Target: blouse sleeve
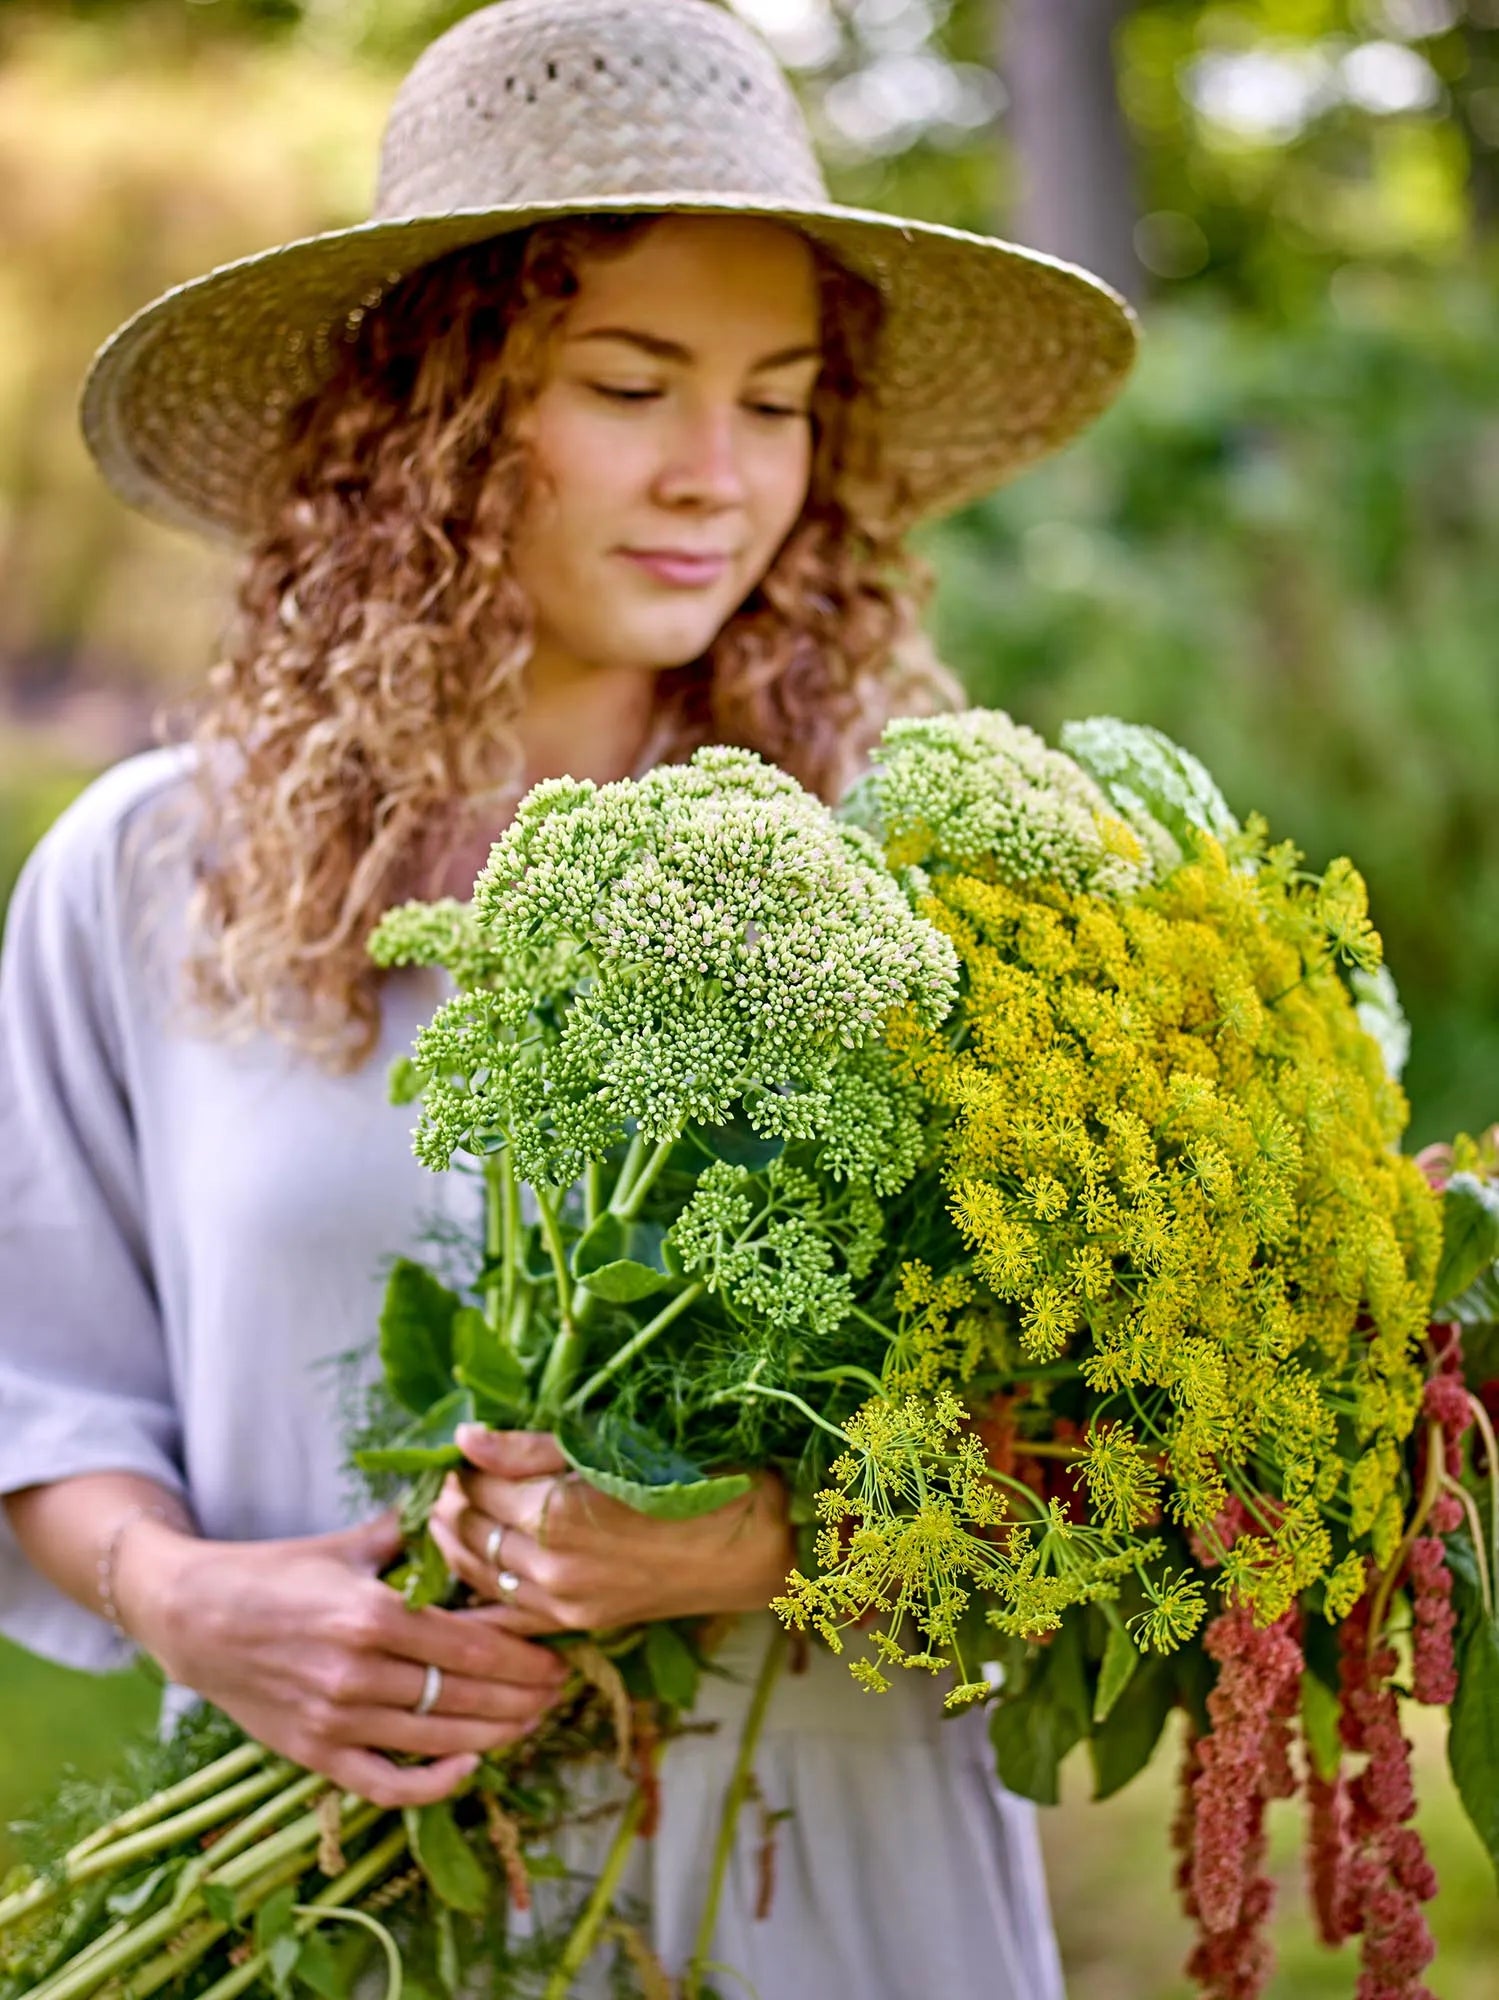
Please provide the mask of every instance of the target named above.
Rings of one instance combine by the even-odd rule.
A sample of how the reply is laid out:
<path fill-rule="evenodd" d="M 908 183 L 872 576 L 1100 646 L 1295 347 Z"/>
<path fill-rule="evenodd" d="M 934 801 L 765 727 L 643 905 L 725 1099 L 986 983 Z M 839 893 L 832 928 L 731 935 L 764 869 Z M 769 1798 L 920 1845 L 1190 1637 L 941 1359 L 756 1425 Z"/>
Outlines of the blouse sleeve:
<path fill-rule="evenodd" d="M 12 898 L 0 962 L 0 1493 L 89 1471 L 132 1470 L 181 1493 L 178 1422 L 148 1258 L 143 1193 L 125 1070 L 118 885 L 120 770 L 94 784 L 56 823 L 28 860 Z M 103 1671 L 126 1662 L 133 1649 L 101 1618 L 79 1607 L 28 1564 L 0 1506 L 0 1630 L 34 1652 L 71 1666 Z"/>

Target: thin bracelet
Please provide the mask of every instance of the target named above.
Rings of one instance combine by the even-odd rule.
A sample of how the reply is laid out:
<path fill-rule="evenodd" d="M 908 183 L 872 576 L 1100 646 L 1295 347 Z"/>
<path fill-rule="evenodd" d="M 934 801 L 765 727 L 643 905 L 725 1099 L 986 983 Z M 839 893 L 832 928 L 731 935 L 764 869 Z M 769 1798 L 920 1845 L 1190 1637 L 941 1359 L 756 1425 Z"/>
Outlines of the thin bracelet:
<path fill-rule="evenodd" d="M 181 1516 L 173 1510 L 158 1504 L 143 1504 L 130 1507 L 114 1522 L 102 1546 L 97 1563 L 97 1588 L 103 1614 L 119 1636 L 128 1640 L 131 1636 L 122 1625 L 114 1595 L 114 1571 L 124 1531 L 138 1520 L 150 1518 L 181 1526 Z"/>

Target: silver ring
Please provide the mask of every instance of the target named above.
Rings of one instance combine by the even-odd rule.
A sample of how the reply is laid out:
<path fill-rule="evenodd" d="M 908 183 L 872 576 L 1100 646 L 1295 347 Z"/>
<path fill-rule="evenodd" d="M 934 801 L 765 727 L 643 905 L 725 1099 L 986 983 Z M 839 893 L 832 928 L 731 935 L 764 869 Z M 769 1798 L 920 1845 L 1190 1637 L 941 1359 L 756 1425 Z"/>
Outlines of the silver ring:
<path fill-rule="evenodd" d="M 485 1557 L 490 1566 L 496 1569 L 500 1568 L 500 1553 L 506 1529 L 505 1524 L 497 1523 L 491 1527 L 487 1536 L 484 1548 Z"/>
<path fill-rule="evenodd" d="M 522 1580 L 515 1572 L 503 1569 L 498 1572 L 496 1583 L 497 1593 L 502 1603 L 510 1605 L 515 1602 Z"/>
<path fill-rule="evenodd" d="M 418 1716 L 425 1716 L 433 1710 L 440 1695 L 443 1682 L 442 1670 L 435 1664 L 429 1663 L 426 1667 L 423 1687 L 419 1698 L 411 1711 Z"/>

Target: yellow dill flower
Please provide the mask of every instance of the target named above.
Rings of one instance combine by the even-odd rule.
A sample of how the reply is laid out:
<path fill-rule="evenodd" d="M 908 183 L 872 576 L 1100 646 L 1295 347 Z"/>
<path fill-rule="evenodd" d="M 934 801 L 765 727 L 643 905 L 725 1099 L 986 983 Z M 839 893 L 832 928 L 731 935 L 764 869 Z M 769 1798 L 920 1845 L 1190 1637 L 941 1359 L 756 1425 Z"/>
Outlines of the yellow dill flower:
<path fill-rule="evenodd" d="M 1350 1613 L 1364 1593 L 1366 1585 L 1366 1569 L 1364 1559 L 1355 1553 L 1351 1553 L 1328 1574 L 1325 1583 L 1325 1615 L 1330 1623 L 1338 1623 Z"/>

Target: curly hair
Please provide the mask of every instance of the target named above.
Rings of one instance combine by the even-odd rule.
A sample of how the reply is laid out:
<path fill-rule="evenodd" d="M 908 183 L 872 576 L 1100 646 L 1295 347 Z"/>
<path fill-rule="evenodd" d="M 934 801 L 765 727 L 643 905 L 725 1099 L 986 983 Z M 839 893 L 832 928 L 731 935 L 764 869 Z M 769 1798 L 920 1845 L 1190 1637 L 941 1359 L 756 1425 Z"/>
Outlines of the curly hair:
<path fill-rule="evenodd" d="M 264 509 L 267 525 L 249 550 L 221 655 L 199 696 L 169 727 L 197 747 L 192 948 L 186 962 L 188 999 L 213 1032 L 271 1032 L 338 1072 L 358 1068 L 378 1040 L 382 979 L 364 952 L 368 932 L 391 903 L 432 890 L 448 857 L 513 810 L 524 784 L 515 725 L 523 710 L 533 613 L 507 559 L 513 524 L 526 504 L 533 470 L 513 421 L 543 383 L 550 346 L 587 259 L 619 253 L 656 219 L 593 217 L 539 225 L 452 254 L 405 277 L 372 309 L 349 315 L 329 381 L 290 414 Z M 957 706 L 962 693 L 932 652 L 918 621 L 932 578 L 890 524 L 901 496 L 882 469 L 872 363 L 881 311 L 878 293 L 815 246 L 825 362 L 813 397 L 813 461 L 805 506 L 765 575 L 698 660 L 659 674 L 651 746 L 655 761 L 682 759 L 708 740 L 752 747 L 831 802 L 892 715 Z"/>

